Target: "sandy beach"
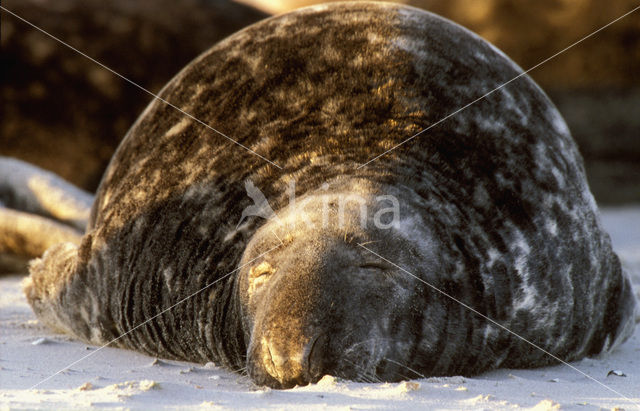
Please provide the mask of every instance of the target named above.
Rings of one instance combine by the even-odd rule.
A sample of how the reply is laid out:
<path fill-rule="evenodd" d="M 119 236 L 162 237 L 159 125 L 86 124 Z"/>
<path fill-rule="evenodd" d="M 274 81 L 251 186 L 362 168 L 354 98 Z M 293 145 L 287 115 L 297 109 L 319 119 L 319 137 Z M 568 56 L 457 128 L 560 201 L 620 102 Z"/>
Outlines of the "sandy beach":
<path fill-rule="evenodd" d="M 418 379 L 399 383 L 355 383 L 326 376 L 318 384 L 281 391 L 256 386 L 247 378 L 209 363 L 205 365 L 161 360 L 121 349 L 92 347 L 63 335 L 54 334 L 38 322 L 27 303 L 21 289 L 22 276 L 0 277 L 0 409 L 222 409 L 408 409 L 497 409 L 502 410 L 521 409 L 554 410 L 640 409 L 640 326 L 628 341 L 610 353 L 597 358 L 589 358 L 570 364 L 593 379 L 565 365 L 529 370 L 502 369 L 470 378 L 458 376 L 443 378 Z M 602 220 L 625 267 L 631 274 L 636 293 L 640 295 L 640 207 L 606 208 L 602 213 Z"/>

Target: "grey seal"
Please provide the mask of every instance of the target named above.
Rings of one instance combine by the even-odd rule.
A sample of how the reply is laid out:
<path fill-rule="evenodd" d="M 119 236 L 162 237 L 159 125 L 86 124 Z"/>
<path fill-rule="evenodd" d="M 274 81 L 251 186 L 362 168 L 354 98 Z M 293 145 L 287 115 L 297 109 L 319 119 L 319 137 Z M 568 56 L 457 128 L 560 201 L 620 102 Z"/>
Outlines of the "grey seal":
<path fill-rule="evenodd" d="M 421 376 L 475 374 L 499 367 L 536 367 L 554 363 L 554 358 L 464 307 L 463 303 L 566 362 L 609 350 L 630 335 L 636 303 L 586 183 L 581 157 L 562 118 L 544 93 L 525 75 L 372 162 L 368 161 L 518 75 L 522 70 L 488 43 L 458 25 L 423 11 L 401 5 L 359 2 L 316 6 L 262 21 L 218 43 L 183 69 L 162 91 L 161 97 L 245 146 L 244 150 L 160 101 L 151 104 L 132 127 L 114 155 L 97 192 L 87 230 L 79 246 L 68 243 L 54 247 L 32 265 L 25 292 L 37 316 L 52 327 L 97 345 L 109 342 L 155 356 L 199 362 L 213 361 L 235 370 L 245 370 L 255 383 L 282 388 L 314 382 L 326 374 L 362 381 L 394 381 Z"/>

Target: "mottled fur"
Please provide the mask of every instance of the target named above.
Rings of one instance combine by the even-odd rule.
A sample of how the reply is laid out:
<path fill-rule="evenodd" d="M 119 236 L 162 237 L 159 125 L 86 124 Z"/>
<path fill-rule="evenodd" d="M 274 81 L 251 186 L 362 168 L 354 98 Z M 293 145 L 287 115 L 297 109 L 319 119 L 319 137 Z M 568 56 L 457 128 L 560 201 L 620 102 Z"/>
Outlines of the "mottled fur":
<path fill-rule="evenodd" d="M 455 24 L 419 10 L 392 4 L 349 3 L 305 9 L 261 22 L 220 42 L 185 68 L 162 90 L 162 97 L 284 168 L 278 169 L 156 100 L 140 117 L 115 154 L 99 188 L 87 234 L 73 256 L 66 247 L 53 250 L 34 266 L 27 294 L 38 315 L 95 344 L 107 342 L 239 267 L 240 262 L 250 264 L 117 341 L 117 345 L 159 356 L 201 362 L 216 361 L 234 369 L 246 368 L 257 382 L 281 387 L 315 380 L 324 372 L 351 378 L 391 380 L 414 376 L 403 364 L 423 375 L 472 374 L 500 366 L 529 367 L 551 364 L 555 360 L 389 265 L 375 268 L 377 259 L 356 244 L 371 241 L 368 247 L 566 361 L 603 351 L 627 336 L 635 302 L 586 184 L 581 158 L 563 120 L 547 97 L 526 75 L 363 168 L 356 167 L 522 72 L 489 44 Z M 235 231 L 243 209 L 252 203 L 243 190 L 246 179 L 261 189 L 283 221 L 293 213 L 287 207 L 287 186 L 295 179 L 298 194 L 319 198 L 327 181 L 330 193 L 356 192 L 371 201 L 378 194 L 393 194 L 400 200 L 402 221 L 392 230 L 360 229 L 351 218 L 343 231 L 333 225 L 317 230 L 290 230 L 254 217 Z M 277 267 L 258 294 L 254 268 Z M 40 285 L 51 274 L 64 280 L 45 292 Z M 279 243 L 272 231 L 286 243 L 267 256 L 251 260 Z M 68 273 L 50 273 L 60 266 Z M 248 301 L 254 293 L 259 303 Z"/>

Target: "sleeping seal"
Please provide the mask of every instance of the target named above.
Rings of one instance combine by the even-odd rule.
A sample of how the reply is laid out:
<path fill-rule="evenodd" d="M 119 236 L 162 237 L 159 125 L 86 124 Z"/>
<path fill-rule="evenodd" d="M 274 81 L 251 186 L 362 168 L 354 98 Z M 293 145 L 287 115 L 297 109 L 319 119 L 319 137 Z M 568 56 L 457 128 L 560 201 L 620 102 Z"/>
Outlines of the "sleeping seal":
<path fill-rule="evenodd" d="M 51 327 L 98 345 L 123 335 L 114 344 L 156 356 L 200 362 L 214 361 L 235 370 L 246 370 L 255 383 L 284 388 L 316 381 L 325 374 L 363 381 L 389 381 L 432 375 L 473 374 L 497 367 L 534 367 L 555 363 L 553 358 L 493 324 L 422 282 L 428 283 L 565 361 L 606 351 L 627 338 L 633 326 L 634 297 L 599 220 L 597 208 L 587 186 L 581 158 L 563 120 L 543 92 L 526 76 L 495 92 L 420 136 L 361 167 L 374 157 L 521 73 L 516 65 L 485 41 L 455 24 L 423 11 L 401 5 L 357 2 L 312 7 L 263 21 L 218 43 L 182 70 L 162 91 L 161 97 L 244 145 L 244 150 L 160 101 L 153 102 L 133 126 L 112 159 L 97 193 L 87 230 L 80 245 L 60 244 L 33 263 L 25 291 L 36 314 Z"/>

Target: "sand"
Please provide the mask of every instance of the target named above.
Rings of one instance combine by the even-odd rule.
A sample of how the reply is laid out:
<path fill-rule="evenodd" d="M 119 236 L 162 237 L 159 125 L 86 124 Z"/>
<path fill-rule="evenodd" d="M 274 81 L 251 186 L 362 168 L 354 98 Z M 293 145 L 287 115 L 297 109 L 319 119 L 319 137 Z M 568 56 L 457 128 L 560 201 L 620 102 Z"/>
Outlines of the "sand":
<path fill-rule="evenodd" d="M 547 410 L 640 409 L 640 326 L 628 341 L 612 352 L 597 358 L 584 359 L 570 364 L 594 379 L 594 381 L 565 365 L 529 370 L 502 369 L 471 378 L 464 377 L 430 378 L 398 383 L 356 383 L 327 376 L 317 384 L 281 391 L 255 386 L 246 378 L 210 363 L 205 365 L 161 360 L 121 349 L 92 347 L 62 335 L 54 334 L 39 323 L 30 309 L 21 290 L 21 276 L 0 277 L 0 409 L 214 409 L 377 409 L 524 409 Z M 603 223 L 611 235 L 615 248 L 632 277 L 636 291 L 640 294 L 640 207 L 603 209 Z"/>

